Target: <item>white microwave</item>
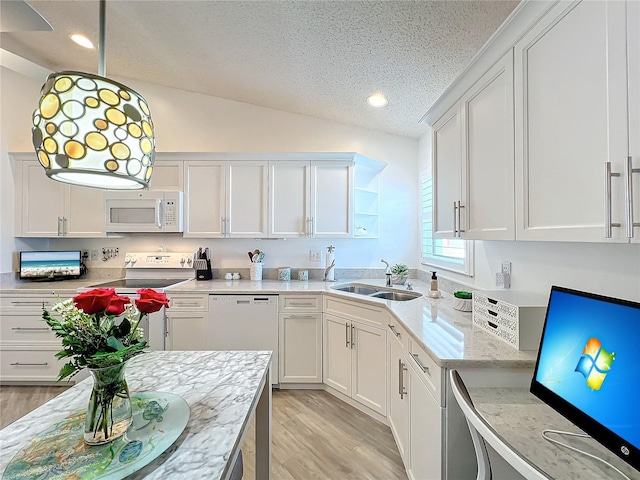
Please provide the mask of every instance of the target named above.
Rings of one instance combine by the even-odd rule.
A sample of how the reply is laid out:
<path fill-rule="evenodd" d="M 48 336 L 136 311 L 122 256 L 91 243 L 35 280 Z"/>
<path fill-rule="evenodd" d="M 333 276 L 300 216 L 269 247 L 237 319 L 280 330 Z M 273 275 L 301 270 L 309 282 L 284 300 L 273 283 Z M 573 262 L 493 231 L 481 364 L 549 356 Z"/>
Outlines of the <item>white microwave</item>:
<path fill-rule="evenodd" d="M 175 191 L 105 191 L 105 231 L 109 233 L 163 232 L 183 232 L 183 192 Z"/>

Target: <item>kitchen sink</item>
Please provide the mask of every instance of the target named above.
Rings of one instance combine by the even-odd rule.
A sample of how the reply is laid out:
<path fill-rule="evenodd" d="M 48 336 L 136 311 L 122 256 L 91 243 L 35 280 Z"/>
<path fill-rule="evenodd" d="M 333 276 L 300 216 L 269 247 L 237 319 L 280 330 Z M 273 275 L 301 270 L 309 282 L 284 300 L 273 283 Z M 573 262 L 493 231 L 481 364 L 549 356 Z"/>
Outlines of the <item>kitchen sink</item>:
<path fill-rule="evenodd" d="M 371 297 L 384 299 L 388 300 L 399 301 L 406 301 L 414 299 L 419 297 L 422 295 L 419 293 L 407 291 L 406 292 L 394 291 L 381 291 L 370 295 Z"/>
<path fill-rule="evenodd" d="M 376 298 L 395 301 L 406 301 L 421 297 L 423 295 L 419 293 L 411 291 L 404 291 L 361 284 L 351 283 L 352 284 L 347 284 L 332 286 L 331 288 L 335 290 Z"/>

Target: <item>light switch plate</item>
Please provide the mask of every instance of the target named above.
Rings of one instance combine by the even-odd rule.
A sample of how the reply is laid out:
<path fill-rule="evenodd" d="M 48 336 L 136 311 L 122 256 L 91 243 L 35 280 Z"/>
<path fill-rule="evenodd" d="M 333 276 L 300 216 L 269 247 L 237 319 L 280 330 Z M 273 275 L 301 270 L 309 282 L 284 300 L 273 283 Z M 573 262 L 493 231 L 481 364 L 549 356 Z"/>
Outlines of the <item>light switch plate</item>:
<path fill-rule="evenodd" d="M 309 253 L 309 258 L 311 262 L 315 262 L 318 263 L 322 261 L 322 254 L 321 250 L 310 250 Z"/>

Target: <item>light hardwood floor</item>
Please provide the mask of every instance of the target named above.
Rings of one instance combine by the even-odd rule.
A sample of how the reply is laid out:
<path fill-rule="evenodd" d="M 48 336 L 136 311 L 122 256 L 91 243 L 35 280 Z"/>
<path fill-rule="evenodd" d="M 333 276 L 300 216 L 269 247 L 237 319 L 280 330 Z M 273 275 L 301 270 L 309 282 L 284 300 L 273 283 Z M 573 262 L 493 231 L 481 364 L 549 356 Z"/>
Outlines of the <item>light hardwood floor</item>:
<path fill-rule="evenodd" d="M 327 393 L 319 390 L 274 390 L 272 416 L 272 480 L 357 480 L 361 479 L 400 480 L 408 479 L 389 427 L 380 423 Z M 7 425 L 63 391 L 66 387 L 40 387 L 0 386 L 0 428 Z M 252 424 L 242 446 L 245 472 L 243 480 L 254 480 L 254 430 Z"/>

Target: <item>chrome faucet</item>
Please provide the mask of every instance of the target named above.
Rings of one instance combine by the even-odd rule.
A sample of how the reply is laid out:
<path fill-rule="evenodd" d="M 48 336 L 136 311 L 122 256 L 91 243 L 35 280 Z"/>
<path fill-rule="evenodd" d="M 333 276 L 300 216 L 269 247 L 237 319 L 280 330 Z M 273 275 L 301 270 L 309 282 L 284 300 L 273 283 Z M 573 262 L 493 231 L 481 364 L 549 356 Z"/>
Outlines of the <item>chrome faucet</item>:
<path fill-rule="evenodd" d="M 385 273 L 386 277 L 386 284 L 387 288 L 392 286 L 392 282 L 391 278 L 392 274 L 391 269 L 388 262 L 383 259 L 380 261 L 386 265 L 386 269 Z"/>

